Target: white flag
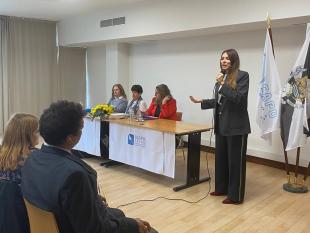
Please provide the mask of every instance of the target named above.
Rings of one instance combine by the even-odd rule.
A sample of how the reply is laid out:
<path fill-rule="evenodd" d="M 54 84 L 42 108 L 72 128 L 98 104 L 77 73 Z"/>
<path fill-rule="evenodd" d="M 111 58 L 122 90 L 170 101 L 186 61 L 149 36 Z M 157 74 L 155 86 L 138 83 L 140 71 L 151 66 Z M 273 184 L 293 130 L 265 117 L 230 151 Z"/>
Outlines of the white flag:
<path fill-rule="evenodd" d="M 309 86 L 310 62 L 310 28 L 308 25 L 308 28 L 305 41 L 290 74 L 290 76 L 283 90 L 282 98 L 281 131 L 281 135 L 285 149 L 286 150 L 290 150 L 302 146 L 306 143 L 306 137 L 310 135 L 308 122 L 310 118 L 309 102 L 310 90 Z"/>
<path fill-rule="evenodd" d="M 267 28 L 265 43 L 263 59 L 262 72 L 261 80 L 260 82 L 258 100 L 256 117 L 256 121 L 258 125 L 261 130 L 261 137 L 267 140 L 271 143 L 271 133 L 276 130 L 280 128 L 280 118 L 281 96 L 281 88 L 279 75 L 275 60 L 273 53 L 272 45 L 268 29 Z"/>

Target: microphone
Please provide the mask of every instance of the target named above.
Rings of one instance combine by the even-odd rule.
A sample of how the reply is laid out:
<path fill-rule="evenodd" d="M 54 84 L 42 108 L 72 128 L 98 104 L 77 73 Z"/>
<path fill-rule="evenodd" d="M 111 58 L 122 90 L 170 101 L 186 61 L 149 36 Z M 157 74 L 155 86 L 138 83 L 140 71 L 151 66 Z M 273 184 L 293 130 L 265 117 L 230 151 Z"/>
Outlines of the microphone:
<path fill-rule="evenodd" d="M 221 79 L 222 77 L 221 83 L 223 79 L 225 82 L 225 80 L 227 76 L 227 70 L 224 70 L 222 68 L 220 73 L 222 74 Z M 222 104 L 221 100 L 223 96 L 222 95 L 218 93 L 218 97 L 217 102 L 220 106 Z M 221 85 L 219 80 L 218 82 L 217 80 L 216 85 L 220 85 L 219 86 L 218 92 L 221 88 Z"/>
<path fill-rule="evenodd" d="M 225 80 L 227 75 L 227 71 L 222 69 L 221 70 L 219 74 L 222 74 L 223 80 Z M 216 85 L 219 84 L 219 81 L 216 81 Z"/>

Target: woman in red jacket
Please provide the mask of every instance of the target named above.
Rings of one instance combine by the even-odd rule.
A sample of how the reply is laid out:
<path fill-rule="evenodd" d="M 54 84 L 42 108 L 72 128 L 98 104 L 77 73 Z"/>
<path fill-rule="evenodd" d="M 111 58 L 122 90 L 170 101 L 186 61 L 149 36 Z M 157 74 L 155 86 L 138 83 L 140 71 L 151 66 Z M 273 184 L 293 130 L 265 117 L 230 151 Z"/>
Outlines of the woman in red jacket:
<path fill-rule="evenodd" d="M 157 117 L 163 119 L 177 120 L 176 119 L 176 113 L 177 109 L 176 104 L 176 100 L 173 98 L 167 85 L 163 84 L 159 84 L 161 85 L 156 86 L 155 95 L 153 98 L 151 103 L 147 111 L 148 115 Z"/>

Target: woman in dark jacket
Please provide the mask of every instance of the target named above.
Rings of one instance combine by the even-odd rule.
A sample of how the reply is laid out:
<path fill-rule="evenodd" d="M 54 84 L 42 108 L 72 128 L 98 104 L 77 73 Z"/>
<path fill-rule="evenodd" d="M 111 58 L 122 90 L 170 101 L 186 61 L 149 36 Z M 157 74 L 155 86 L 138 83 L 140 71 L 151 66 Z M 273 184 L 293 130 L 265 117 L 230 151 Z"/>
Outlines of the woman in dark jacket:
<path fill-rule="evenodd" d="M 215 191 L 210 194 L 213 196 L 228 196 L 223 202 L 225 204 L 239 204 L 243 202 L 245 189 L 246 163 L 247 138 L 250 131 L 250 126 L 247 108 L 249 81 L 249 76 L 247 72 L 239 70 L 240 62 L 237 51 L 233 49 L 229 49 L 222 52 L 220 63 L 221 73 L 216 77 L 215 94 L 214 99 L 207 99 L 199 100 L 190 96 L 191 101 L 195 103 L 201 103 L 201 109 L 214 109 L 214 127 L 216 139 L 215 166 Z"/>

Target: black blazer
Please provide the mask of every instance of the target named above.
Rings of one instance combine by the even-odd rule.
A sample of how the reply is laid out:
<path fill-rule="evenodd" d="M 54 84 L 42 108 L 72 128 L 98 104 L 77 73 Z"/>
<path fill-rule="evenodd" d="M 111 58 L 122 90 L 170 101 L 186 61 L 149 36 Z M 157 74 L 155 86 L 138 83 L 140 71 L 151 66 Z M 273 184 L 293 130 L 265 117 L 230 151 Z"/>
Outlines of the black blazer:
<path fill-rule="evenodd" d="M 106 207 L 100 199 L 98 195 L 97 184 L 97 176 L 96 171 L 79 158 L 59 148 L 43 145 L 41 149 L 31 153 L 22 169 L 22 182 L 21 186 L 24 197 L 31 203 L 40 208 L 54 213 L 61 233 L 138 233 L 138 226 L 136 220 L 123 216 L 115 215 L 113 209 Z"/>
<path fill-rule="evenodd" d="M 215 92 L 214 99 L 206 99 L 202 101 L 201 106 L 202 109 L 207 109 L 214 108 L 214 127 L 215 133 L 218 133 L 223 136 L 245 135 L 251 133 L 249 118 L 247 109 L 249 82 L 249 75 L 247 72 L 239 70 L 238 75 L 236 80 L 237 86 L 235 90 L 231 88 L 225 82 L 219 91 L 220 84 L 215 84 Z M 219 92 L 222 96 L 221 101 L 221 106 L 218 102 Z"/>

